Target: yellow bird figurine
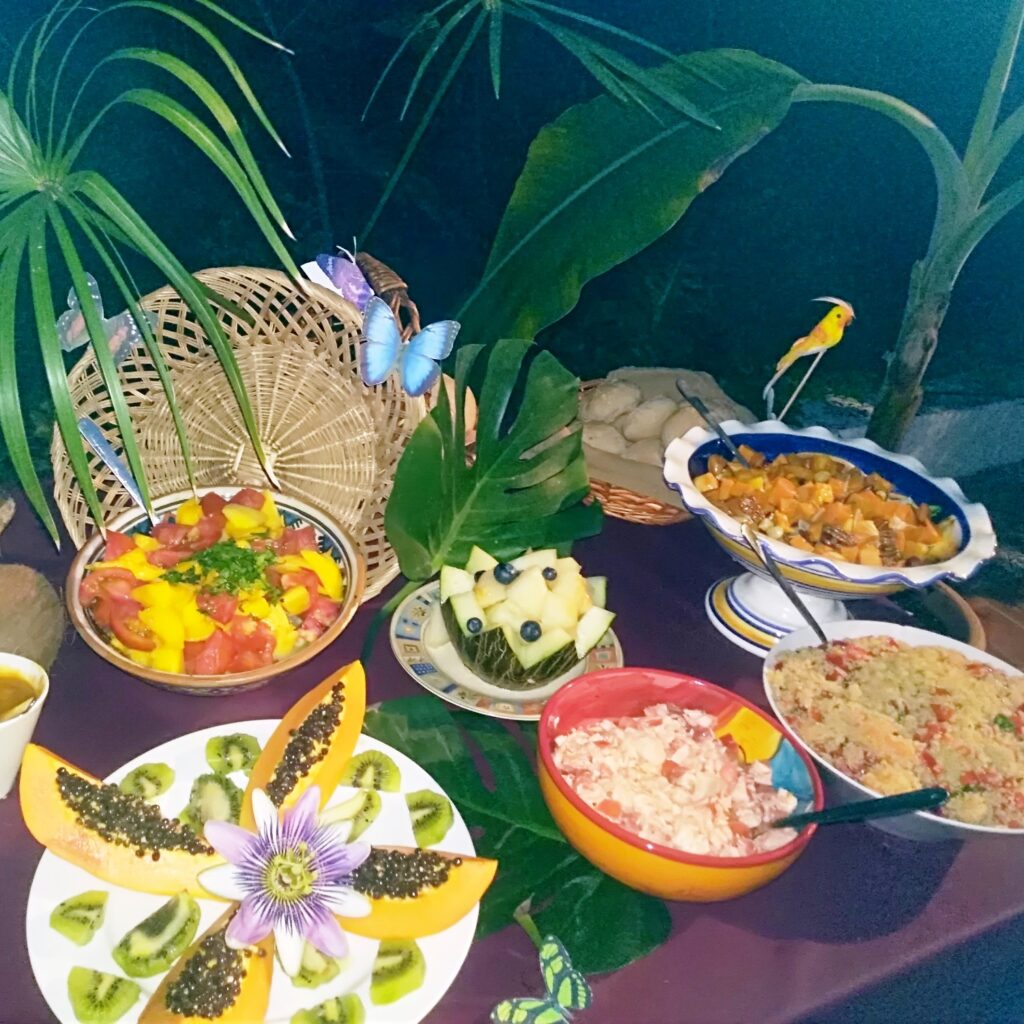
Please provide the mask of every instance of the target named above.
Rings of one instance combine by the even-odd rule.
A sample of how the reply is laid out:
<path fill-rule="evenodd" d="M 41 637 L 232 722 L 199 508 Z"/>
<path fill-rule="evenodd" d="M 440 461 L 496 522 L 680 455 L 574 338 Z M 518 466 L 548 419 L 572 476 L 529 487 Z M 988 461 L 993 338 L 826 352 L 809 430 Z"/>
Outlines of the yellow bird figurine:
<path fill-rule="evenodd" d="M 838 298 L 827 296 L 817 298 L 812 301 L 832 303 L 832 307 L 807 335 L 796 340 L 778 362 L 775 373 L 764 388 L 763 397 L 766 401 L 768 418 L 772 418 L 772 409 L 774 402 L 774 386 L 784 373 L 801 357 L 812 355 L 817 357 L 778 418 L 783 418 L 798 394 L 816 367 L 824 352 L 838 344 L 842 339 L 846 328 L 855 317 L 854 309 L 847 301 Z"/>

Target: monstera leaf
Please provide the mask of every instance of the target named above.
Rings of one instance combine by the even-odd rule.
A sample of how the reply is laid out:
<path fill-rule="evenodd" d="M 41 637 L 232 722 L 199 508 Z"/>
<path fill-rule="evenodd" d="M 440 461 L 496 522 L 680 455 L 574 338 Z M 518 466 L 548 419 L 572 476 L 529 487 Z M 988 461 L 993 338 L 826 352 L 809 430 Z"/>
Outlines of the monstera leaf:
<path fill-rule="evenodd" d="M 542 798 L 534 768 L 516 737 L 499 721 L 466 712 L 452 712 L 431 696 L 419 696 L 389 701 L 366 714 L 364 732 L 401 750 L 432 774 L 453 801 L 472 831 L 478 855 L 498 859 L 498 875 L 481 903 L 478 934 L 483 936 L 512 923 L 516 907 L 529 899 L 533 918 L 542 934 L 556 933 L 566 946 L 576 967 L 586 973 L 615 970 L 651 952 L 667 939 L 672 922 L 663 901 L 633 891 L 600 872 L 573 850 L 553 821 Z M 483 774 L 469 747 L 475 747 L 487 766 Z M 524 733 L 530 747 L 536 742 L 533 729 Z"/>
<path fill-rule="evenodd" d="M 530 338 L 574 308 L 584 284 L 645 248 L 673 226 L 696 197 L 718 178 L 730 163 L 778 125 L 788 111 L 793 91 L 804 79 L 789 68 L 747 51 L 717 50 L 683 56 L 648 73 L 667 88 L 682 91 L 720 127 L 716 130 L 661 105 L 658 120 L 634 104 L 625 106 L 606 95 L 568 110 L 537 135 L 504 215 L 482 278 L 457 316 L 468 334 L 483 341 L 506 336 Z"/>
<path fill-rule="evenodd" d="M 549 353 L 533 350 L 527 341 L 503 340 L 491 347 L 480 385 L 475 388 L 479 403 L 475 458 L 467 459 L 464 411 L 467 384 L 479 377 L 481 346 L 465 346 L 456 356 L 454 402 L 442 387 L 437 407 L 416 429 L 399 462 L 385 517 L 386 532 L 405 576 L 412 581 L 429 579 L 445 564 L 465 562 L 474 543 L 501 558 L 531 547 L 564 546 L 579 538 L 597 533 L 601 522 L 600 508 L 581 504 L 589 489 L 577 419 L 579 381 Z M 532 356 L 516 403 L 517 384 L 528 353 Z"/>

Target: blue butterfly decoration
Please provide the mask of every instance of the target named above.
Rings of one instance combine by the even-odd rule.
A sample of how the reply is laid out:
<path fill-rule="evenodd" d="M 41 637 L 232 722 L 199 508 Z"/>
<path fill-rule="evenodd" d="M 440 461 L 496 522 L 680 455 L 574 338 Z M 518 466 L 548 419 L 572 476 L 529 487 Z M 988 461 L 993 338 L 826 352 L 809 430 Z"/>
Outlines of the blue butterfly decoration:
<path fill-rule="evenodd" d="M 90 294 L 97 309 L 105 335 L 105 340 L 117 365 L 125 360 L 134 346 L 143 340 L 138 326 L 131 314 L 127 310 L 111 318 L 104 318 L 102 301 L 97 282 L 91 274 L 86 274 Z M 57 322 L 57 328 L 60 345 L 63 351 L 70 352 L 88 343 L 90 339 L 77 294 L 73 287 L 68 294 L 68 310 L 61 315 Z M 153 312 L 145 312 L 151 327 L 155 329 L 157 318 Z"/>
<path fill-rule="evenodd" d="M 363 340 L 359 353 L 359 367 L 363 382 L 370 387 L 382 384 L 397 368 L 402 386 L 411 397 L 418 397 L 426 393 L 440 376 L 441 362 L 450 355 L 460 326 L 458 322 L 450 320 L 441 321 L 428 325 L 403 345 L 400 325 L 395 315 L 386 302 L 375 296 L 366 305 L 363 323 Z"/>
<path fill-rule="evenodd" d="M 491 1014 L 492 1024 L 569 1024 L 572 1019 L 571 1011 L 588 1009 L 592 1001 L 592 992 L 583 975 L 573 967 L 570 957 L 562 943 L 555 936 L 546 936 L 541 943 L 539 955 L 540 967 L 547 993 L 545 998 L 521 997 L 504 1000 L 495 1007 Z"/>

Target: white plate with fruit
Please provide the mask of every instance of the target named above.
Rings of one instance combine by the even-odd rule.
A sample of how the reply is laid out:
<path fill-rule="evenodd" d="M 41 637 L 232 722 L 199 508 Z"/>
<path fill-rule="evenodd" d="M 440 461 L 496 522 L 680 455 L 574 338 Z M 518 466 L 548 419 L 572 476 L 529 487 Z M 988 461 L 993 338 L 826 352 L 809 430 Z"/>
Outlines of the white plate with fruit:
<path fill-rule="evenodd" d="M 615 614 L 606 609 L 607 581 L 603 576 L 584 577 L 579 563 L 571 558 L 560 558 L 554 549 L 533 550 L 504 563 L 476 547 L 465 566 L 443 566 L 439 580 L 424 585 L 406 599 L 393 615 L 390 630 L 392 649 L 403 668 L 426 689 L 456 706 L 491 716 L 519 720 L 538 720 L 548 697 L 581 673 L 623 666 L 622 648 L 611 626 Z"/>

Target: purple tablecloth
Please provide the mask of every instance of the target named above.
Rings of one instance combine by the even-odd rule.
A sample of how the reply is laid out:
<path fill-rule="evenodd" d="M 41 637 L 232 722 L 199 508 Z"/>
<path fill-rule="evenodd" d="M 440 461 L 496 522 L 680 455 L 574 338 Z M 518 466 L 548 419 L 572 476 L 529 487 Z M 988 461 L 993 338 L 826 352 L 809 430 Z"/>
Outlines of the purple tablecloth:
<path fill-rule="evenodd" d="M 792 869 L 767 888 L 732 903 L 672 906 L 673 932 L 668 942 L 648 957 L 615 974 L 593 979 L 596 1003 L 585 1019 L 600 1022 L 642 1021 L 646 1024 L 776 1024 L 813 1016 L 957 944 L 979 936 L 1024 913 L 1024 857 L 1020 847 L 1001 839 L 967 846 L 910 844 L 861 826 L 838 826 L 822 831 Z M 155 745 L 202 727 L 279 715 L 305 690 L 340 664 L 356 658 L 369 620 L 381 597 L 360 612 L 343 636 L 326 653 L 267 688 L 235 697 L 205 699 L 162 693 L 110 667 L 75 636 L 68 639 L 52 672 L 52 689 L 34 738 L 100 777 Z M 602 536 L 580 546 L 587 572 L 607 574 L 627 663 L 684 671 L 731 687 L 762 706 L 760 662 L 722 640 L 705 619 L 702 603 L 706 588 L 732 565 L 695 521 L 668 528 L 639 527 L 608 519 Z M 27 892 L 41 851 L 24 829 L 15 793 L 0 805 L 0 917 L 3 939 L 0 960 L 0 1024 L 49 1024 L 54 1021 L 33 981 L 23 937 Z M 522 930 L 512 927 L 475 944 L 458 979 L 429 1019 L 432 1024 L 485 1024 L 490 1008 L 503 997 L 537 991 L 536 953 Z M 3 560 L 28 562 L 60 585 L 71 555 L 57 555 L 25 507 L 3 537 Z M 383 631 L 367 670 L 369 702 L 420 691 L 394 660 Z"/>

